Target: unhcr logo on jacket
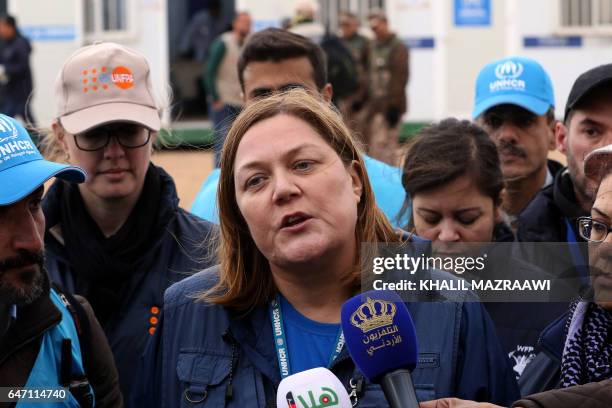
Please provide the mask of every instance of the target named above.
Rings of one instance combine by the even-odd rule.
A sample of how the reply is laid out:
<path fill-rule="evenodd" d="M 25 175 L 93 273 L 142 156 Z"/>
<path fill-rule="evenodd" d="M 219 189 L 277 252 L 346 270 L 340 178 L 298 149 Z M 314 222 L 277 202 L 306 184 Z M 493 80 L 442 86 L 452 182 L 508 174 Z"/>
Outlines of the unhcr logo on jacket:
<path fill-rule="evenodd" d="M 509 60 L 501 63 L 496 66 L 494 72 L 497 79 L 489 83 L 489 88 L 490 92 L 505 91 L 525 91 L 526 87 L 525 81 L 520 78 L 523 73 L 524 69 L 523 65 L 519 62 Z"/>

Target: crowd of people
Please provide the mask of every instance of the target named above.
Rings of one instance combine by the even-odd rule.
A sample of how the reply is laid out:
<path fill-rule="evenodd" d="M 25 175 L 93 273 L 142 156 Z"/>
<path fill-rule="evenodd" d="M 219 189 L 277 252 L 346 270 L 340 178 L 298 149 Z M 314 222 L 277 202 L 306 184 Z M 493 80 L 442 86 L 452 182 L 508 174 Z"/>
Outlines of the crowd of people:
<path fill-rule="evenodd" d="M 161 126 L 162 107 L 154 96 L 149 65 L 143 54 L 109 41 L 80 48 L 59 67 L 55 93 L 56 117 L 41 142 L 43 157 L 21 123 L 9 116 L 0 114 L 0 385 L 12 387 L 63 387 L 70 392 L 61 406 L 92 407 L 275 406 L 278 385 L 285 377 L 315 367 L 328 367 L 345 387 L 356 407 L 388 407 L 384 391 L 358 370 L 345 345 L 340 322 L 342 304 L 363 290 L 363 243 L 396 245 L 408 254 L 415 243 L 436 251 L 452 250 L 452 245 L 478 243 L 500 249 L 504 243 L 558 243 L 564 251 L 524 256 L 509 252 L 503 265 L 488 266 L 531 276 L 569 274 L 583 285 L 575 297 L 564 302 L 536 303 L 478 302 L 470 292 L 450 298 L 442 288 L 427 294 L 434 300 L 407 302 L 421 350 L 412 378 L 421 407 L 603 407 L 612 405 L 612 226 L 612 64 L 591 68 L 574 81 L 561 121 L 555 117 L 553 82 L 538 61 L 522 57 L 503 58 L 486 65 L 475 80 L 476 95 L 472 121 L 449 118 L 424 128 L 409 143 L 401 161 L 397 130 L 406 109 L 405 86 L 389 81 L 385 56 L 406 62 L 396 75 L 407 80 L 408 51 L 390 31 L 384 14 L 377 12 L 369 17 L 376 39 L 366 51 L 375 64 L 362 68 L 360 76 L 379 75 L 380 82 L 358 81 L 355 92 L 388 91 L 373 108 L 360 107 L 358 98 L 335 101 L 323 47 L 302 35 L 283 29 L 268 28 L 246 37 L 249 15 L 237 14 L 233 32 L 214 45 L 216 65 L 236 71 L 218 81 L 216 107 L 235 109 L 237 114 L 218 151 L 220 167 L 211 173 L 190 212 L 180 208 L 172 175 L 151 163 L 152 149 Z M 428 275 L 459 282 L 452 270 L 431 269 Z M 548 152 L 556 148 L 567 157 L 567 167 L 548 159 Z M 386 163 L 369 156 L 376 144 L 388 153 Z M 342 26 L 355 25 L 353 14 L 345 13 Z M 229 90 L 242 94 L 235 102 L 223 98 Z M 498 78 L 509 71 L 521 80 L 503 81 Z M 362 40 L 354 39 L 354 50 L 365 51 Z"/>

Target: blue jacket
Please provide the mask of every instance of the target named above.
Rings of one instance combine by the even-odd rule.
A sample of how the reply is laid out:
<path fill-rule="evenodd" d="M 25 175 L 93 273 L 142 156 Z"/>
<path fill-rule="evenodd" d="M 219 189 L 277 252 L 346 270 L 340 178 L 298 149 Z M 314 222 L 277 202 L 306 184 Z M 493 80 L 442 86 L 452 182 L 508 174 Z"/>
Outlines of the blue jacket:
<path fill-rule="evenodd" d="M 218 267 L 199 273 L 172 286 L 166 291 L 162 323 L 148 347 L 139 379 L 142 383 L 137 406 L 176 408 L 184 406 L 205 407 L 275 407 L 277 385 L 281 381 L 267 307 L 258 307 L 244 317 L 235 316 L 229 309 L 194 300 L 194 295 L 210 288 L 217 282 Z M 489 317 L 480 303 L 440 302 L 408 303 L 416 328 L 420 348 L 419 363 L 412 375 L 419 399 L 424 400 L 454 396 L 470 400 L 489 401 L 507 406 L 518 397 L 518 389 L 509 363 L 502 350 Z M 344 347 L 330 368 L 349 390 L 351 379 L 364 378 L 355 367 L 347 351 Z M 384 407 L 388 406 L 381 388 L 366 381 L 363 394 L 359 398 L 359 407 Z M 232 399 L 226 402 L 226 394 L 231 383 Z M 202 403 L 188 405 L 188 399 Z"/>
<path fill-rule="evenodd" d="M 559 384 L 561 363 L 564 346 L 566 338 L 565 326 L 569 317 L 568 311 L 547 326 L 543 331 L 538 342 L 541 350 L 531 362 L 527 366 L 523 374 L 519 380 L 520 391 L 522 396 L 529 395 L 557 388 Z"/>
<path fill-rule="evenodd" d="M 121 291 L 125 294 L 122 300 L 121 313 L 110 318 L 103 328 L 113 352 L 119 373 L 120 384 L 126 404 L 132 391 L 140 357 L 143 353 L 151 332 L 155 330 L 156 325 L 151 322 L 160 317 L 153 312 L 155 307 L 161 310 L 164 291 L 172 284 L 207 266 L 212 263 L 204 243 L 205 239 L 210 236 L 214 228 L 211 224 L 190 214 L 178 207 L 178 200 L 174 183 L 169 175 L 160 168 L 161 188 L 160 207 L 169 206 L 176 214 L 167 222 L 166 231 L 144 256 L 155 261 L 142 263 L 153 267 L 145 270 L 135 270 Z M 46 254 L 46 267 L 52 280 L 58 283 L 69 293 L 78 293 L 75 273 L 69 263 L 64 245 L 58 238 L 58 229 L 61 225 L 59 206 L 59 195 L 54 184 L 45 197 L 43 206 L 47 220 L 47 228 L 45 236 Z"/>
<path fill-rule="evenodd" d="M 395 227 L 403 228 L 408 224 L 410 211 L 410 201 L 408 201 L 408 206 L 404 212 L 401 211 L 406 197 L 406 193 L 402 185 L 402 170 L 372 158 L 364 154 L 363 157 L 366 168 L 376 198 L 377 204 Z M 209 175 L 203 184 L 191 207 L 191 211 L 204 219 L 219 224 L 218 210 L 216 204 L 216 199 L 220 173 L 220 169 L 216 168 Z"/>

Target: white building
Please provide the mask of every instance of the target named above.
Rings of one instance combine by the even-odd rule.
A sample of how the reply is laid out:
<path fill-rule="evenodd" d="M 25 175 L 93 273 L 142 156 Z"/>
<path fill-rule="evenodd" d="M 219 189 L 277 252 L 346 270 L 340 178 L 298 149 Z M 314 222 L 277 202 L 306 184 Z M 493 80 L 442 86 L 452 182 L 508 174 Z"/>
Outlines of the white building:
<path fill-rule="evenodd" d="M 430 121 L 449 116 L 470 117 L 474 95 L 474 82 L 479 69 L 489 61 L 509 55 L 523 55 L 537 59 L 551 75 L 555 89 L 558 116 L 560 116 L 573 81 L 582 72 L 597 65 L 612 62 L 612 0 L 319 0 L 319 16 L 335 28 L 338 11 L 349 9 L 365 17 L 370 8 L 382 6 L 387 12 L 392 29 L 411 46 L 411 77 L 408 89 L 410 108 L 404 120 L 412 122 Z M 54 80 L 64 60 L 77 48 L 98 39 L 116 41 L 139 50 L 147 56 L 150 62 L 155 84 L 160 92 L 164 92 L 171 76 L 182 98 L 193 97 L 201 64 L 179 59 L 178 44 L 185 28 L 201 0 L 59 0 L 42 5 L 40 0 L 8 0 L 8 11 L 16 16 L 24 33 L 32 39 L 34 50 L 32 64 L 35 80 L 34 112 L 41 125 L 48 125 L 54 114 Z M 223 0 L 220 18 L 228 21 L 233 8 L 250 11 L 254 18 L 254 27 L 280 26 L 281 20 L 291 16 L 296 0 L 240 0 L 236 2 Z"/>

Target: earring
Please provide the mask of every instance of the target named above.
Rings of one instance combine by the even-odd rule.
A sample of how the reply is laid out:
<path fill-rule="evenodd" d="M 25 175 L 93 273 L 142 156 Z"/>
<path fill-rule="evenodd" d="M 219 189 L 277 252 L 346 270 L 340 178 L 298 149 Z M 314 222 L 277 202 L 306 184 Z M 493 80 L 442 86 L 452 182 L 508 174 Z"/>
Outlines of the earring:
<path fill-rule="evenodd" d="M 68 152 L 64 152 L 64 160 L 65 162 L 69 162 L 70 158 L 70 156 Z"/>

